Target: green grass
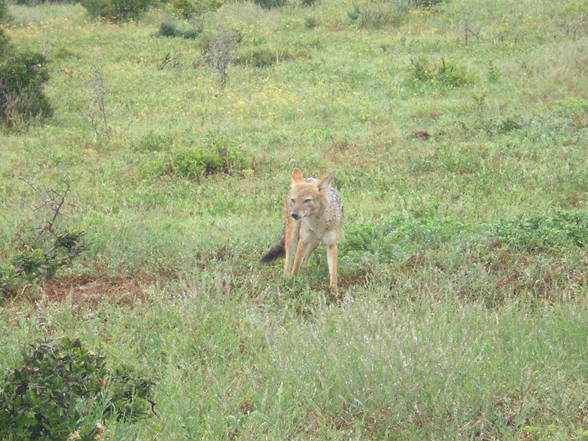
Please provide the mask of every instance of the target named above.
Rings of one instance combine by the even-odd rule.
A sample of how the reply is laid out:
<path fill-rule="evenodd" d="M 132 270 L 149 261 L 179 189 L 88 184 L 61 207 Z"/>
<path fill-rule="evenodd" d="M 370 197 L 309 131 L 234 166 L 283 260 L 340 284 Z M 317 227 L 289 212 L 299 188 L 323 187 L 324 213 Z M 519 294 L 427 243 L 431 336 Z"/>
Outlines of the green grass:
<path fill-rule="evenodd" d="M 51 78 L 44 90 L 55 111 L 52 118 L 3 133 L 0 150 L 0 262 L 12 253 L 15 240 L 48 216 L 32 186 L 60 190 L 69 182 L 71 189 L 59 225 L 85 232 L 86 251 L 71 268 L 57 272 L 57 282 L 83 276 L 95 283 L 120 277 L 152 281 L 143 301 L 129 307 L 116 303 L 125 294 L 115 290 L 113 302 L 80 305 L 74 297 L 59 303 L 26 301 L 44 299 L 41 287 L 32 284 L 0 308 L 0 375 L 18 364 L 22 346 L 65 335 L 81 339 L 90 348 L 154 378 L 158 417 L 133 424 L 105 420 L 107 439 L 214 440 L 350 439 L 359 440 L 585 440 L 588 427 L 588 345 L 586 220 L 588 211 L 588 61 L 585 0 L 445 1 L 432 8 L 404 10 L 401 2 L 355 3 L 374 14 L 373 19 L 351 20 L 352 3 L 322 0 L 309 7 L 295 5 L 267 10 L 248 2 L 230 3 L 202 17 L 202 31 L 196 39 L 155 37 L 161 23 L 171 20 L 165 8 L 152 10 L 140 21 L 118 25 L 90 20 L 80 5 L 9 6 L 13 20 L 6 29 L 16 48 L 41 51 L 49 61 Z M 259 258 L 281 235 L 283 200 L 293 166 L 314 177 L 336 169 L 335 183 L 346 205 L 340 262 L 341 300 L 330 295 L 323 248 L 298 279 L 283 280 L 280 264 L 260 267 Z M 231 29 L 241 36 L 222 91 L 214 68 L 203 62 L 202 50 L 217 33 Z M 213 155 L 214 171 L 202 171 Z"/>

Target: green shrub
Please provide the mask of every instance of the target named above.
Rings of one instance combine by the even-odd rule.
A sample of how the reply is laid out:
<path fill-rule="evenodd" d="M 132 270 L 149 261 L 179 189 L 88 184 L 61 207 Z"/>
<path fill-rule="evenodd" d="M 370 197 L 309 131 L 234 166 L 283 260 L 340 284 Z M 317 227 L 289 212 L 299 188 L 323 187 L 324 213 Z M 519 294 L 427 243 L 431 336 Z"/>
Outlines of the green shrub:
<path fill-rule="evenodd" d="M 132 422 L 146 416 L 151 406 L 151 381 L 137 376 L 127 368 L 109 370 L 106 366 L 104 357 L 93 354 L 83 347 L 79 340 L 65 338 L 53 343 L 39 344 L 29 351 L 25 351 L 22 363 L 0 382 L 0 439 L 9 441 L 64 440 L 75 433 L 79 436 L 74 438 L 85 441 L 98 439 L 100 428 L 96 423 L 100 419 L 113 417 L 119 420 Z"/>
<path fill-rule="evenodd" d="M 12 50 L 9 37 L 6 34 L 4 30 L 0 27 L 0 54 L 5 54 Z M 0 55 L 0 60 L 2 57 L 2 55 Z"/>
<path fill-rule="evenodd" d="M 234 60 L 233 60 L 235 64 L 250 66 L 253 66 L 257 68 L 263 68 L 268 67 L 280 62 L 297 58 L 306 57 L 307 53 L 302 49 L 292 49 L 281 47 L 256 47 L 252 48 L 244 48 L 240 50 Z"/>
<path fill-rule="evenodd" d="M 16 250 L 10 250 L 5 253 L 9 257 L 0 262 L 0 297 L 9 297 L 19 291 L 23 286 L 33 284 L 53 278 L 59 269 L 72 265 L 73 260 L 79 256 L 85 248 L 82 238 L 84 233 L 79 231 L 64 231 L 64 232 L 52 234 L 48 237 L 35 237 L 28 239 L 21 239 L 21 243 L 17 245 Z"/>
<path fill-rule="evenodd" d="M 239 147 L 225 138 L 209 136 L 205 141 L 203 146 L 185 149 L 159 159 L 151 163 L 148 167 L 148 173 L 154 174 L 160 176 L 164 175 L 177 176 L 199 180 L 205 176 L 218 173 L 224 173 L 229 174 L 244 170 L 250 167 L 250 162 Z"/>
<path fill-rule="evenodd" d="M 411 68 L 409 72 L 409 83 L 414 86 L 427 85 L 431 86 L 452 87 L 461 87 L 473 83 L 474 79 L 473 75 L 466 70 L 463 66 L 449 62 L 442 58 L 439 62 L 432 62 L 423 55 L 415 60 L 411 60 Z"/>
<path fill-rule="evenodd" d="M 87 10 L 89 15 L 94 18 L 102 18 L 116 22 L 121 22 L 136 19 L 152 5 L 155 3 L 155 0 L 80 0 L 81 5 Z"/>
<path fill-rule="evenodd" d="M 173 23 L 165 22 L 160 25 L 158 32 L 154 36 L 161 37 L 180 38 L 191 39 L 195 39 L 202 33 L 202 28 L 182 29 Z"/>
<path fill-rule="evenodd" d="M 268 67 L 274 64 L 278 61 L 278 56 L 276 51 L 265 48 L 255 48 L 251 49 L 245 49 L 239 52 L 238 56 L 234 60 L 236 64 L 254 66 L 258 68 Z"/>
<path fill-rule="evenodd" d="M 5 125 L 12 126 L 35 117 L 46 117 L 52 115 L 52 109 L 42 90 L 43 83 L 49 79 L 46 59 L 40 54 L 33 52 L 25 52 L 19 53 L 8 48 L 8 42 L 2 32 L 0 38 L 5 49 L 4 55 L 0 57 L 0 82 L 2 86 L 0 90 L 0 119 Z"/>
<path fill-rule="evenodd" d="M 186 19 L 188 19 L 196 15 L 200 15 L 205 12 L 217 9 L 223 5 L 223 0 L 172 0 L 171 5 L 173 10 L 180 16 Z"/>
<path fill-rule="evenodd" d="M 503 221 L 494 228 L 494 237 L 499 244 L 505 245 L 514 250 L 537 251 L 546 251 L 569 247 L 578 247 L 582 248 L 588 246 L 588 213 L 560 210 L 551 215 L 539 215 L 528 217 L 523 217 L 510 221 Z"/>
<path fill-rule="evenodd" d="M 356 23 L 361 28 L 379 28 L 388 25 L 398 25 L 409 9 L 408 6 L 401 2 L 373 2 L 365 5 L 360 5 L 353 3 L 353 9 L 347 12 L 348 17 L 352 23 Z"/>
<path fill-rule="evenodd" d="M 15 3 L 19 5 L 30 6 L 34 6 L 44 4 L 46 4 L 71 3 L 69 4 L 77 3 L 80 1 L 78 0 L 16 0 Z"/>
<path fill-rule="evenodd" d="M 445 0 L 405 0 L 408 7 L 412 8 L 413 9 L 420 9 L 427 8 L 438 5 L 439 4 L 443 2 Z"/>
<path fill-rule="evenodd" d="M 318 26 L 318 21 L 313 17 L 306 17 L 304 21 L 305 27 L 308 29 L 312 29 Z"/>
<path fill-rule="evenodd" d="M 304 6 L 309 7 L 307 6 L 312 6 L 318 1 L 316 0 L 301 0 L 301 5 Z"/>
<path fill-rule="evenodd" d="M 265 9 L 270 9 L 276 7 L 280 7 L 284 6 L 288 4 L 288 0 L 253 0 L 255 4 L 259 5 L 260 6 Z"/>
<path fill-rule="evenodd" d="M 7 20 L 8 16 L 8 9 L 5 0 L 0 0 L 0 22 L 3 22 Z M 0 30 L 3 34 L 3 31 Z"/>

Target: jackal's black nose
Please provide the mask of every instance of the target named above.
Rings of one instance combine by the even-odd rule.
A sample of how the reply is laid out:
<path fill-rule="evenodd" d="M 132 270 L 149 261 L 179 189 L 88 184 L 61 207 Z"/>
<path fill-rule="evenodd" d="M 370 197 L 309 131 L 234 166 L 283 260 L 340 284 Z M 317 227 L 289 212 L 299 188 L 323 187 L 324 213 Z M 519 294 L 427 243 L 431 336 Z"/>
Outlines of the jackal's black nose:
<path fill-rule="evenodd" d="M 296 220 L 300 219 L 300 218 L 299 214 L 295 213 L 293 213 L 291 214 L 292 218 L 294 218 Z"/>

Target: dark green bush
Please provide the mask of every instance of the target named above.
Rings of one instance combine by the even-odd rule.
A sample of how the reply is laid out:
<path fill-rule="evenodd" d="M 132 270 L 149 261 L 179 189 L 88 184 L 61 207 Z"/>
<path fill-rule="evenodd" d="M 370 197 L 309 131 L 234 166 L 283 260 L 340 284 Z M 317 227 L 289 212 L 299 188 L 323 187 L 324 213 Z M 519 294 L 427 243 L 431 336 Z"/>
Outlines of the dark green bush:
<path fill-rule="evenodd" d="M 474 82 L 474 76 L 470 73 L 462 66 L 454 63 L 448 62 L 443 58 L 437 62 L 430 61 L 427 57 L 422 56 L 411 61 L 411 67 L 409 73 L 409 83 L 414 86 L 425 85 L 447 87 L 461 87 L 470 84 Z"/>
<path fill-rule="evenodd" d="M 160 25 L 159 31 L 155 35 L 159 37 L 181 38 L 190 39 L 195 39 L 199 36 L 203 29 L 199 28 L 184 29 L 173 23 L 165 22 Z"/>
<path fill-rule="evenodd" d="M 437 5 L 443 2 L 445 0 L 406 0 L 407 5 L 411 8 L 421 8 L 419 9 L 428 8 Z"/>
<path fill-rule="evenodd" d="M 1 59 L 6 55 L 1 55 L 3 54 L 7 54 L 12 48 L 11 46 L 9 37 L 6 35 L 4 30 L 0 27 L 0 59 Z"/>
<path fill-rule="evenodd" d="M 8 9 L 5 0 L 0 0 L 0 23 L 4 21 L 8 18 Z M 0 30 L 3 34 L 3 31 Z M 0 49 L 1 51 L 1 47 Z"/>
<path fill-rule="evenodd" d="M 514 250 L 535 251 L 546 251 L 569 247 L 588 247 L 588 213 L 561 210 L 549 215 L 539 215 L 528 217 L 523 217 L 510 221 L 503 221 L 494 228 L 494 237 L 500 245 L 505 245 Z"/>
<path fill-rule="evenodd" d="M 276 7 L 280 7 L 284 6 L 288 4 L 288 0 L 254 0 L 254 4 L 255 3 L 265 9 L 270 9 Z"/>
<path fill-rule="evenodd" d="M 265 48 L 254 48 L 250 49 L 242 49 L 234 60 L 235 64 L 254 66 L 258 68 L 268 67 L 274 64 L 278 61 L 278 55 L 276 51 Z"/>
<path fill-rule="evenodd" d="M 89 15 L 94 18 L 102 18 L 116 22 L 122 22 L 139 18 L 141 14 L 145 12 L 148 8 L 154 4 L 156 0 L 80 0 L 81 5 L 87 10 Z"/>
<path fill-rule="evenodd" d="M 177 14 L 186 19 L 190 19 L 194 16 L 203 14 L 205 12 L 217 9 L 223 5 L 224 0 L 172 0 L 171 3 L 172 8 Z"/>
<path fill-rule="evenodd" d="M 382 3 L 380 4 L 374 4 L 359 6 L 357 4 L 353 4 L 353 9 L 347 12 L 348 17 L 352 23 L 356 23 L 361 28 L 379 28 L 388 25 L 397 25 L 404 16 L 408 9 L 403 8 L 401 5 L 394 3 Z"/>
<path fill-rule="evenodd" d="M 304 6 L 310 6 L 314 5 L 317 1 L 318 0 L 301 0 L 301 5 Z"/>
<path fill-rule="evenodd" d="M 80 2 L 78 1 L 80 0 L 16 0 L 15 3 L 19 5 L 32 6 L 34 6 L 42 4 L 48 4 L 67 3 L 71 3 L 71 4 Z"/>
<path fill-rule="evenodd" d="M 26 285 L 34 284 L 54 277 L 59 269 L 72 265 L 73 260 L 79 256 L 85 248 L 83 242 L 83 232 L 75 231 L 64 231 L 64 232 L 52 234 L 48 237 L 35 237 L 28 239 L 21 239 L 21 243 L 15 249 L 6 253 L 9 257 L 0 262 L 0 298 L 13 295 Z"/>
<path fill-rule="evenodd" d="M 0 119 L 5 125 L 12 126 L 35 117 L 46 117 L 52 115 L 52 109 L 42 90 L 43 85 L 49 78 L 46 59 L 40 54 L 33 52 L 25 52 L 19 53 L 8 48 L 8 43 L 2 33 L 1 38 L 6 48 L 4 54 L 0 58 Z"/>
<path fill-rule="evenodd" d="M 304 22 L 307 29 L 312 29 L 318 26 L 318 21 L 313 17 L 306 17 Z"/>
<path fill-rule="evenodd" d="M 65 338 L 53 343 L 39 344 L 24 353 L 22 363 L 0 382 L 0 439 L 8 441 L 34 441 L 65 440 L 75 432 L 81 441 L 94 441 L 100 429 L 96 422 L 106 418 L 115 418 L 122 421 L 133 422 L 148 415 L 151 404 L 151 381 L 140 377 L 127 368 L 107 369 L 104 357 L 90 353 L 78 340 Z"/>

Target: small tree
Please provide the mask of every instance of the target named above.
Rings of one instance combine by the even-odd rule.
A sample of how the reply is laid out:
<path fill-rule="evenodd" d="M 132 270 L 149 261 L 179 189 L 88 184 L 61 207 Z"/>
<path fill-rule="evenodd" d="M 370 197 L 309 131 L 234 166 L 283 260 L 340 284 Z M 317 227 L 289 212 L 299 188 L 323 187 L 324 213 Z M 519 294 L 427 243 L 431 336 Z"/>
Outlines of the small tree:
<path fill-rule="evenodd" d="M 154 0 L 81 0 L 80 2 L 87 11 L 90 16 L 96 18 L 104 18 L 116 22 L 123 22 L 139 18 L 141 14 L 145 12 L 154 2 Z"/>
<path fill-rule="evenodd" d="M 51 106 L 43 93 L 43 85 L 49 78 L 46 58 L 37 52 L 18 52 L 13 49 L 3 31 L 0 30 L 0 120 L 4 125 L 11 126 L 17 125 L 34 117 L 46 117 L 52 114 Z"/>

